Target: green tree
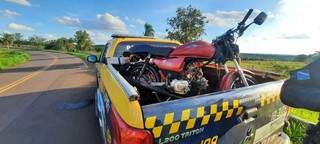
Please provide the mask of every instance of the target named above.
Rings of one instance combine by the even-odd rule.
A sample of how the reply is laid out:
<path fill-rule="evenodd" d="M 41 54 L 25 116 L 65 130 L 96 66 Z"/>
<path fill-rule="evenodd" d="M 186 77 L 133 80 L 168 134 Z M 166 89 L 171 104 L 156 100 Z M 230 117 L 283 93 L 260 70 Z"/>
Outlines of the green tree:
<path fill-rule="evenodd" d="M 60 46 L 62 50 L 69 51 L 75 51 L 76 45 L 75 46 L 74 41 L 72 38 L 66 39 L 68 38 L 61 38 L 57 40 L 57 43 L 59 43 L 59 47 Z"/>
<path fill-rule="evenodd" d="M 66 39 L 68 38 L 62 38 L 64 37 L 60 38 L 56 40 L 52 40 L 47 43 L 45 47 L 45 49 L 61 50 L 68 51 L 75 51 L 75 46 L 74 42 L 72 38 Z"/>
<path fill-rule="evenodd" d="M 14 43 L 19 47 L 21 46 L 23 39 L 23 35 L 20 33 L 14 33 L 13 35 L 14 39 Z"/>
<path fill-rule="evenodd" d="M 155 32 L 151 24 L 145 23 L 144 27 L 145 29 L 144 36 L 149 36 L 153 37 L 154 36 L 154 32 Z"/>
<path fill-rule="evenodd" d="M 296 61 L 302 62 L 306 62 L 308 60 L 309 56 L 304 54 L 300 54 L 302 55 L 298 55 L 293 59 Z"/>
<path fill-rule="evenodd" d="M 46 39 L 35 35 L 31 37 L 29 37 L 29 44 L 30 44 L 37 47 L 38 48 L 40 48 L 45 45 L 45 43 Z"/>
<path fill-rule="evenodd" d="M 89 34 L 84 30 L 85 31 L 83 31 L 80 30 L 76 32 L 74 36 L 75 36 L 76 48 L 78 50 L 86 51 L 87 50 L 91 50 L 93 46 L 92 47 L 93 43 L 90 38 Z"/>
<path fill-rule="evenodd" d="M 48 40 L 50 41 L 46 41 L 48 42 L 46 43 L 44 48 L 46 49 L 55 50 L 59 50 L 57 46 L 56 48 L 56 41 L 58 40 Z"/>
<path fill-rule="evenodd" d="M 206 17 L 203 16 L 200 10 L 194 8 L 190 5 L 186 8 L 178 8 L 176 12 L 176 16 L 169 19 L 168 20 L 168 24 L 170 25 L 171 29 L 167 29 L 168 36 L 166 36 L 170 39 L 177 40 L 183 43 L 185 43 L 199 39 L 202 34 L 204 34 L 204 27 L 207 22 L 205 19 Z"/>
<path fill-rule="evenodd" d="M 13 44 L 14 40 L 14 36 L 11 34 L 7 33 L 3 33 L 2 36 L 1 41 L 4 46 L 7 47 L 8 50 Z"/>

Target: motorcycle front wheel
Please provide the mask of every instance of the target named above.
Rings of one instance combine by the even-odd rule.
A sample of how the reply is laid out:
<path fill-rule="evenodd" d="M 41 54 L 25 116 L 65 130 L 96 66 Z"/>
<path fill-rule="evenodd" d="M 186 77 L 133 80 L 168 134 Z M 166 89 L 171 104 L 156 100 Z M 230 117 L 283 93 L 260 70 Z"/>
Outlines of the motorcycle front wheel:
<path fill-rule="evenodd" d="M 245 87 L 245 85 L 241 78 L 239 74 L 236 74 L 233 78 L 233 80 L 231 84 L 231 89 L 237 89 L 235 88 Z M 244 74 L 247 81 L 249 85 L 249 86 L 257 84 L 257 80 L 253 77 L 251 75 L 245 74 Z"/>

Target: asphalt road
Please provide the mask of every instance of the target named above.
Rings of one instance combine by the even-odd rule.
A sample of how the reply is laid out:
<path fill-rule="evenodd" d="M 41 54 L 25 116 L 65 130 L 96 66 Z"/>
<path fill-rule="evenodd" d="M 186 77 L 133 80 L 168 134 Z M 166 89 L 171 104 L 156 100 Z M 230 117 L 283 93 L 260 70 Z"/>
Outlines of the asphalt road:
<path fill-rule="evenodd" d="M 87 65 L 78 58 L 64 54 L 35 51 L 29 51 L 32 55 L 32 60 L 26 64 L 10 69 L 0 71 L 0 144 L 95 144 L 100 143 L 98 124 L 94 114 L 94 107 L 93 100 L 95 91 L 96 83 L 93 70 L 90 70 Z"/>

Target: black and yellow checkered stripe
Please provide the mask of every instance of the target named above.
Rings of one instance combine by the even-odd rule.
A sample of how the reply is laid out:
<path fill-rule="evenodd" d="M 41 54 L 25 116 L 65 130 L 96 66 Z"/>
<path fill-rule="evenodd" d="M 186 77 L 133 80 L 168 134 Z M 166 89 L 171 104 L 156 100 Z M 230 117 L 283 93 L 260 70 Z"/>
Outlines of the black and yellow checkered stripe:
<path fill-rule="evenodd" d="M 277 91 L 273 93 L 264 93 L 260 95 L 260 106 L 262 107 L 267 105 L 271 105 L 269 104 L 276 102 L 280 100 L 280 91 Z"/>
<path fill-rule="evenodd" d="M 244 108 L 239 105 L 239 100 L 234 100 L 230 102 L 228 101 L 224 101 L 221 105 L 220 111 L 218 111 L 218 105 L 216 104 L 211 104 L 209 108 L 208 107 L 206 112 L 206 107 L 202 106 L 200 106 L 195 109 L 185 109 L 180 112 L 182 113 L 177 113 L 176 117 L 180 116 L 179 120 L 174 122 L 175 112 L 166 113 L 163 120 L 163 123 L 159 124 L 157 124 L 156 119 L 157 121 L 157 116 L 151 116 L 146 118 L 145 121 L 145 128 L 150 129 L 153 133 L 155 138 L 159 138 L 160 137 L 162 132 L 164 132 L 164 129 L 167 128 L 166 132 L 168 132 L 168 134 L 172 134 L 176 133 L 180 130 L 182 129 L 187 130 L 191 129 L 195 127 L 197 121 L 200 126 L 204 126 L 208 124 L 210 120 L 217 122 L 221 120 L 224 114 L 225 118 L 231 118 L 233 114 L 234 115 L 239 115 L 242 113 L 243 109 Z M 195 114 L 192 118 L 191 115 L 192 111 L 196 111 L 196 116 Z"/>

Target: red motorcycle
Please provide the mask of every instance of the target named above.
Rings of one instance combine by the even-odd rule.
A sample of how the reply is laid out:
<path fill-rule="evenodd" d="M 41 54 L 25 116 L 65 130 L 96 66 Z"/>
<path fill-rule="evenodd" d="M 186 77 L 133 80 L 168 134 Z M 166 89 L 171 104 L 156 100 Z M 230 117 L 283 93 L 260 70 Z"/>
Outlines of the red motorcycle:
<path fill-rule="evenodd" d="M 203 75 L 202 68 L 210 63 L 214 62 L 217 64 L 224 65 L 225 72 L 227 73 L 220 83 L 220 90 L 225 90 L 237 87 L 249 86 L 249 85 L 254 84 L 254 80 L 248 79 L 239 65 L 239 46 L 235 43 L 236 38 L 240 37 L 247 28 L 254 23 L 260 25 L 264 22 L 267 16 L 265 12 L 261 12 L 250 24 L 246 25 L 245 23 L 253 11 L 254 10 L 250 9 L 238 26 L 229 30 L 224 34 L 218 37 L 210 43 L 202 41 L 198 41 L 187 43 L 176 48 L 166 47 L 156 47 L 148 45 L 137 45 L 132 47 L 126 55 L 131 58 L 132 66 L 128 69 L 129 73 L 128 77 L 137 84 L 150 89 L 153 91 L 172 96 L 191 95 L 199 94 L 202 91 L 207 89 L 208 85 L 208 80 Z M 236 71 L 229 72 L 225 62 L 231 59 L 235 65 Z M 226 81 L 230 81 L 232 77 L 234 81 L 226 83 Z M 234 80 L 238 78 L 238 83 Z"/>

